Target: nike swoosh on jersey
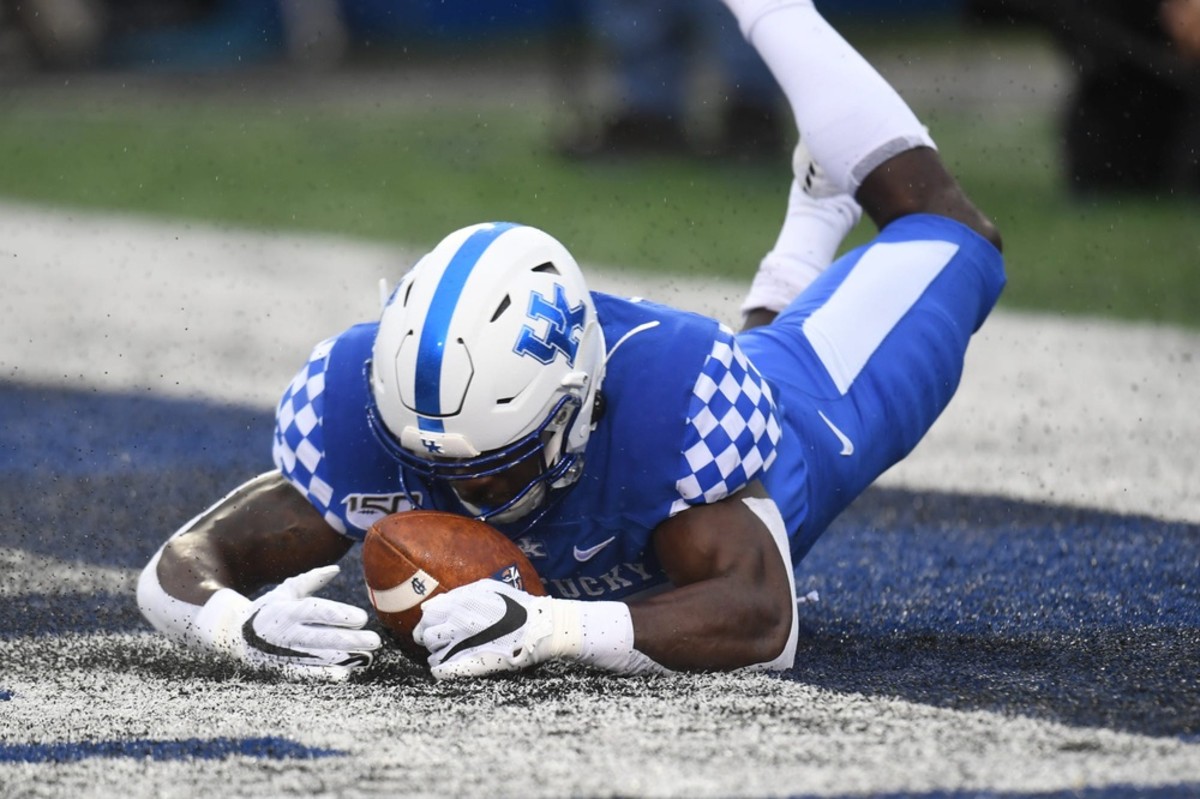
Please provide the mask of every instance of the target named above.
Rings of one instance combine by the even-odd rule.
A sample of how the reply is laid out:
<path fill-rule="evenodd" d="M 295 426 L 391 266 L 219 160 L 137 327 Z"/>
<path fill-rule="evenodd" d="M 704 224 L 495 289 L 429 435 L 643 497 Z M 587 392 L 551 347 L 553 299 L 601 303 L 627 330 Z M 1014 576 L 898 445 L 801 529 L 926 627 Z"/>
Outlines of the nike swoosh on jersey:
<path fill-rule="evenodd" d="M 260 651 L 273 656 L 307 659 L 312 659 L 316 657 L 314 654 L 279 646 L 263 639 L 254 628 L 254 622 L 262 608 L 259 608 L 244 624 L 242 630 L 244 638 L 250 646 Z"/>
<path fill-rule="evenodd" d="M 854 444 L 822 411 L 818 410 L 817 412 L 821 418 L 838 439 L 842 445 L 841 456 L 849 456 L 853 454 L 854 450 Z"/>
<path fill-rule="evenodd" d="M 527 622 L 527 612 L 522 605 L 504 594 L 496 592 L 505 604 L 505 613 L 501 618 L 491 625 L 477 633 L 462 640 L 448 651 L 442 658 L 442 663 L 447 662 L 459 652 L 486 644 L 498 639 L 521 628 Z"/>
<path fill-rule="evenodd" d="M 613 536 L 591 547 L 585 549 L 581 549 L 576 546 L 573 549 L 574 558 L 579 562 L 586 562 L 592 558 L 615 540 L 615 536 Z"/>

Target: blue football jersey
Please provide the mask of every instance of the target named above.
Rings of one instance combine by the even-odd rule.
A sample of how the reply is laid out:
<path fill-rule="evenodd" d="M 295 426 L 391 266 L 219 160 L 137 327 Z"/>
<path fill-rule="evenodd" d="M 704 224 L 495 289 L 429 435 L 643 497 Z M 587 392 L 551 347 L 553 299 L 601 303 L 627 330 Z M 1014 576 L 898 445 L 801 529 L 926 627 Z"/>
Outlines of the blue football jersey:
<path fill-rule="evenodd" d="M 593 294 L 609 354 L 603 387 L 607 408 L 588 441 L 581 478 L 571 487 L 551 493 L 551 503 L 542 514 L 500 528 L 526 552 L 554 597 L 619 600 L 667 584 L 652 547 L 651 534 L 660 523 L 692 505 L 718 501 L 760 479 L 778 505 L 786 523 L 793 565 L 798 564 L 830 522 L 875 479 L 912 449 L 944 409 L 957 387 L 969 338 L 993 307 L 1005 283 L 1002 258 L 994 247 L 964 225 L 938 216 L 912 215 L 891 223 L 874 241 L 842 256 L 770 325 L 735 335 L 712 319 L 649 302 Z M 415 475 L 400 467 L 375 440 L 367 422 L 368 380 L 366 372 L 377 324 L 363 324 L 320 344 L 285 392 L 278 409 L 274 451 L 275 464 L 339 532 L 359 540 L 380 516 L 432 502 Z"/>
<path fill-rule="evenodd" d="M 529 557 L 553 596 L 618 599 L 660 586 L 667 580 L 649 545 L 651 533 L 662 521 L 694 504 L 719 501 L 760 477 L 773 461 L 781 433 L 770 388 L 741 351 L 731 331 L 711 319 L 653 303 L 592 294 L 609 351 L 603 390 L 606 408 L 589 441 L 578 483 L 551 493 L 551 505 L 535 521 L 498 525 Z M 369 386 L 366 370 L 377 325 L 364 323 L 320 344 L 284 394 L 278 408 L 274 450 L 275 464 L 339 532 L 359 540 L 380 515 L 407 509 L 409 495 L 423 508 L 432 505 L 418 478 L 396 463 L 373 438 L 366 416 Z"/>

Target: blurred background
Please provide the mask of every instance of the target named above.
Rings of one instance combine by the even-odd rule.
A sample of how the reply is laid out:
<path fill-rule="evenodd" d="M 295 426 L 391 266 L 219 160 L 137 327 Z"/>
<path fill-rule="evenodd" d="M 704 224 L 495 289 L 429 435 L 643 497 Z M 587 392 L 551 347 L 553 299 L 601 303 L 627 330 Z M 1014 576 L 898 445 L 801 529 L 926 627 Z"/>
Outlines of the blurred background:
<path fill-rule="evenodd" d="M 511 219 L 544 227 L 565 241 L 582 261 L 692 278 L 749 278 L 780 227 L 796 130 L 775 86 L 718 1 L 636 3 L 625 0 L 531 0 L 521 3 L 462 0 L 0 0 L 0 202 L 124 212 L 254 229 L 315 231 L 422 247 L 461 225 L 486 219 Z M 826 0 L 817 6 L 896 85 L 928 125 L 954 172 L 1004 232 L 1011 279 L 1005 307 L 1200 326 L 1200 0 Z M 869 235 L 863 226 L 847 246 Z"/>

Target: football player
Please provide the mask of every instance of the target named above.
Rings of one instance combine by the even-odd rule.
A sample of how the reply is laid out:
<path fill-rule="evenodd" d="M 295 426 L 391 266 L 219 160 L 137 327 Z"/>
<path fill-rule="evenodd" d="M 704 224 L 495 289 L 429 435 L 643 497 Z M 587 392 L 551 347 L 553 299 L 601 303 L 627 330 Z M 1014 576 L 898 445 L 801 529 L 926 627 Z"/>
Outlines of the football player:
<path fill-rule="evenodd" d="M 923 125 L 882 77 L 825 22 L 809 0 L 725 0 L 789 97 L 801 136 L 786 220 L 775 246 L 764 259 L 745 304 L 745 327 L 737 334 L 711 319 L 656 304 L 592 293 L 567 248 L 541 230 L 510 223 L 483 223 L 452 232 L 400 280 L 376 322 L 358 325 L 318 345 L 278 405 L 273 470 L 241 486 L 174 534 L 146 566 L 138 586 L 139 607 L 155 627 L 174 637 L 290 674 L 341 678 L 368 663 L 380 642 L 362 609 L 314 596 L 337 572 L 336 563 L 380 516 L 414 507 L 446 510 L 488 520 L 520 545 L 542 576 L 550 596 L 537 598 L 493 579 L 464 586 L 426 601 L 416 635 L 437 678 L 518 670 L 549 659 L 569 659 L 616 672 L 792 667 L 797 652 L 797 612 L 793 569 L 836 515 L 884 470 L 908 454 L 946 406 L 957 386 L 968 341 L 995 304 L 1005 282 L 998 233 L 948 173 Z M 880 230 L 870 243 L 833 260 L 837 246 L 864 210 Z"/>

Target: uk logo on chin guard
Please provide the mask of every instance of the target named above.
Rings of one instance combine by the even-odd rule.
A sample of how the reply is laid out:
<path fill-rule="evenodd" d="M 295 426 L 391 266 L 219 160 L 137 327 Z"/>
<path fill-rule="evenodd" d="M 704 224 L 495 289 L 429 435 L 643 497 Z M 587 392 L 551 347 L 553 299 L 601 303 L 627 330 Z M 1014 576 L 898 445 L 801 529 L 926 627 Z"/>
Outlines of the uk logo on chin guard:
<path fill-rule="evenodd" d="M 492 579 L 505 583 L 519 590 L 525 591 L 522 577 L 516 565 L 514 564 L 502 568 L 492 575 Z"/>
<path fill-rule="evenodd" d="M 569 366 L 573 366 L 579 344 L 580 335 L 583 329 L 586 311 L 583 301 L 572 307 L 562 286 L 556 283 L 552 302 L 538 292 L 531 292 L 527 316 L 531 320 L 545 320 L 547 324 L 545 336 L 539 337 L 532 326 L 524 325 L 514 346 L 514 352 L 521 355 L 529 355 L 544 364 L 551 364 L 558 353 L 565 355 Z"/>

